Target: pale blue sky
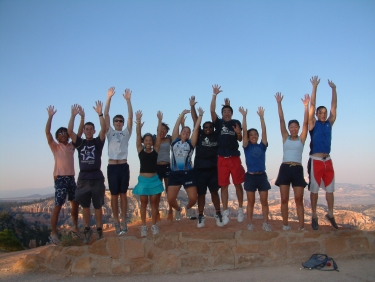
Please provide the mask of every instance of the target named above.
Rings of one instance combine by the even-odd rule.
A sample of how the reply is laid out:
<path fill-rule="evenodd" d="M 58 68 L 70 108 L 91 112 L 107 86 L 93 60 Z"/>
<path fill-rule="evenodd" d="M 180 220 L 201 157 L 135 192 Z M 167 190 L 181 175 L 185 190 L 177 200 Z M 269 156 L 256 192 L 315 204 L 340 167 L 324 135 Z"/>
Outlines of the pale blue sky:
<path fill-rule="evenodd" d="M 86 109 L 86 120 L 99 125 L 98 117 L 92 108 L 95 100 L 105 101 L 109 86 L 116 86 L 116 94 L 112 101 L 111 116 L 120 113 L 127 116 L 126 104 L 121 95 L 126 87 L 133 91 L 132 101 L 134 112 L 139 109 L 144 113 L 144 131 L 156 131 L 156 110 L 164 111 L 164 121 L 173 126 L 179 113 L 189 106 L 189 96 L 195 95 L 199 105 L 206 111 L 203 120 L 210 120 L 209 105 L 212 93 L 211 84 L 219 83 L 224 91 L 218 97 L 218 105 L 226 97 L 230 98 L 235 118 L 242 119 L 237 107 L 243 106 L 249 110 L 247 125 L 261 129 L 256 111 L 258 106 L 264 106 L 269 144 L 266 166 L 269 178 L 276 178 L 282 158 L 282 144 L 274 95 L 279 90 L 285 95 L 283 105 L 286 119 L 303 119 L 303 106 L 300 98 L 311 91 L 310 77 L 317 74 L 322 80 L 318 89 L 317 104 L 330 106 L 331 92 L 326 79 L 332 79 L 337 86 L 338 98 L 337 120 L 333 128 L 332 157 L 336 171 L 336 181 L 360 184 L 375 183 L 374 163 L 375 151 L 374 112 L 375 96 L 375 1 L 17 1 L 0 0 L 0 89 L 2 118 L 0 122 L 1 145 L 0 190 L 53 186 L 53 157 L 45 138 L 44 129 L 47 118 L 46 106 L 53 105 L 58 109 L 52 124 L 52 133 L 60 126 L 67 126 L 70 115 L 70 106 L 76 102 Z M 131 169 L 131 187 L 137 182 L 139 163 L 135 147 L 135 131 L 130 140 L 128 161 Z M 108 157 L 105 145 L 102 169 L 105 175 Z M 308 158 L 308 138 L 303 155 L 304 165 Z M 187 125 L 193 125 L 189 115 Z"/>

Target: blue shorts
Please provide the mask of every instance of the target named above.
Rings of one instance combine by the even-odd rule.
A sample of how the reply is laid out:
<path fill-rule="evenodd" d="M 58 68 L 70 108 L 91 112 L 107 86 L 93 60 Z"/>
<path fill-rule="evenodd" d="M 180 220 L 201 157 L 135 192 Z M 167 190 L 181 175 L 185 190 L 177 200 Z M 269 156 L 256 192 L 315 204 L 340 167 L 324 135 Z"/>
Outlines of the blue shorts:
<path fill-rule="evenodd" d="M 196 186 L 196 183 L 195 174 L 193 170 L 189 170 L 187 171 L 171 171 L 169 178 L 168 187 L 171 186 L 179 186 L 183 185 L 185 189 L 192 186 Z"/>
<path fill-rule="evenodd" d="M 305 187 L 307 184 L 304 178 L 303 168 L 302 165 L 294 165 L 286 164 L 282 163 L 280 167 L 278 176 L 275 183 L 276 186 L 284 185 L 288 185 L 292 184 L 292 187 Z"/>
<path fill-rule="evenodd" d="M 162 193 L 164 190 L 162 183 L 159 178 L 158 175 L 156 175 L 152 177 L 147 177 L 139 176 L 138 179 L 138 183 L 134 188 L 132 192 L 132 194 L 137 195 L 148 195 L 146 196 L 156 195 Z"/>
<path fill-rule="evenodd" d="M 266 172 L 258 174 L 254 174 L 246 173 L 245 178 L 244 187 L 245 191 L 250 192 L 256 192 L 256 190 L 261 191 L 267 191 L 271 189 L 271 188 Z"/>
<path fill-rule="evenodd" d="M 74 176 L 57 176 L 56 180 L 54 181 L 55 185 L 54 184 L 55 192 L 55 205 L 57 206 L 61 206 L 65 203 L 67 195 L 69 201 L 74 201 L 75 199 L 75 192 L 77 187 L 75 181 Z"/>
<path fill-rule="evenodd" d="M 108 184 L 111 195 L 117 195 L 121 193 L 126 193 L 128 189 L 130 176 L 129 166 L 126 162 L 122 164 L 114 164 L 108 165 L 107 170 L 107 174 Z"/>
<path fill-rule="evenodd" d="M 218 175 L 217 168 L 212 168 L 214 169 L 194 169 L 196 179 L 196 183 L 198 195 L 206 195 L 207 189 L 208 186 L 210 193 L 217 192 L 221 188 L 218 184 Z"/>
<path fill-rule="evenodd" d="M 161 165 L 157 164 L 157 174 L 160 180 L 162 180 L 164 178 L 169 178 L 170 170 L 171 172 L 170 165 L 171 164 L 163 164 Z"/>

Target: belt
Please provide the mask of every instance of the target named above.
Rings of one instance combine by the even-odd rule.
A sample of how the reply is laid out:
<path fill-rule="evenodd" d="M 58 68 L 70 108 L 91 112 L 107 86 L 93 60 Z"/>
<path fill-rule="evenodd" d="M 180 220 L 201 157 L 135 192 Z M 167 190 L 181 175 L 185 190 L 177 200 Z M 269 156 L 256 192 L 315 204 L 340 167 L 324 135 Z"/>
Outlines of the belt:
<path fill-rule="evenodd" d="M 248 172 L 248 174 L 255 175 L 259 175 L 265 173 L 263 172 Z"/>
<path fill-rule="evenodd" d="M 283 164 L 289 164 L 291 166 L 299 166 L 297 165 L 301 166 L 301 163 L 293 162 L 283 162 Z"/>

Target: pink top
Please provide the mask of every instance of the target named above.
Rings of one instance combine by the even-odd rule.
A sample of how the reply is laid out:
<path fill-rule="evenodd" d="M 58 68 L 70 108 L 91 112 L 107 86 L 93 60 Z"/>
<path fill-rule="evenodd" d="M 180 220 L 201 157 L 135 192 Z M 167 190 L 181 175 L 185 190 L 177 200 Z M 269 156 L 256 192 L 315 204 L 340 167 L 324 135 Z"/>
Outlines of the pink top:
<path fill-rule="evenodd" d="M 75 148 L 72 144 L 73 143 L 69 143 L 66 145 L 53 141 L 53 142 L 49 144 L 54 156 L 55 162 L 53 175 L 56 176 L 73 176 L 75 175 L 74 166 L 74 161 L 73 157 Z"/>

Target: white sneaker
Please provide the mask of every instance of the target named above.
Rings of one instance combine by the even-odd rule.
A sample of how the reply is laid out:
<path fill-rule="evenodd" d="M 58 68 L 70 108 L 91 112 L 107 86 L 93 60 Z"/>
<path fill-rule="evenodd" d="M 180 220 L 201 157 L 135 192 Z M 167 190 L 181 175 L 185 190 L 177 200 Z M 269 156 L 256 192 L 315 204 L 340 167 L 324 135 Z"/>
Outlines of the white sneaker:
<path fill-rule="evenodd" d="M 262 226 L 262 229 L 265 231 L 272 231 L 269 224 L 264 222 Z"/>
<path fill-rule="evenodd" d="M 247 229 L 248 230 L 252 231 L 253 229 L 254 231 L 254 225 L 252 224 L 248 224 Z"/>
<path fill-rule="evenodd" d="M 229 211 L 228 209 L 223 211 L 223 216 L 222 221 L 223 219 L 223 224 L 226 225 L 229 223 Z"/>
<path fill-rule="evenodd" d="M 185 210 L 186 208 L 186 217 L 190 219 L 191 218 L 194 216 L 194 210 L 191 208 L 187 208 L 186 206 Z"/>
<path fill-rule="evenodd" d="M 141 237 L 146 237 L 147 236 L 148 230 L 147 226 L 141 226 Z"/>
<path fill-rule="evenodd" d="M 283 230 L 286 231 L 291 230 L 291 227 L 288 225 L 283 225 Z"/>
<path fill-rule="evenodd" d="M 205 217 L 203 215 L 199 215 L 198 218 L 197 227 L 200 228 L 204 227 L 205 225 Z"/>
<path fill-rule="evenodd" d="M 217 226 L 222 227 L 224 226 L 223 221 L 222 215 L 221 214 L 217 215 L 217 213 L 214 217 L 216 221 Z"/>
<path fill-rule="evenodd" d="M 158 225 L 152 225 L 151 230 L 153 235 L 159 234 L 159 229 Z"/>
<path fill-rule="evenodd" d="M 243 222 L 244 218 L 244 211 L 243 207 L 239 207 L 238 210 L 238 214 L 237 218 L 238 222 Z"/>
<path fill-rule="evenodd" d="M 181 209 L 180 207 L 180 211 L 175 210 L 175 219 L 176 221 L 180 221 L 181 219 Z"/>

